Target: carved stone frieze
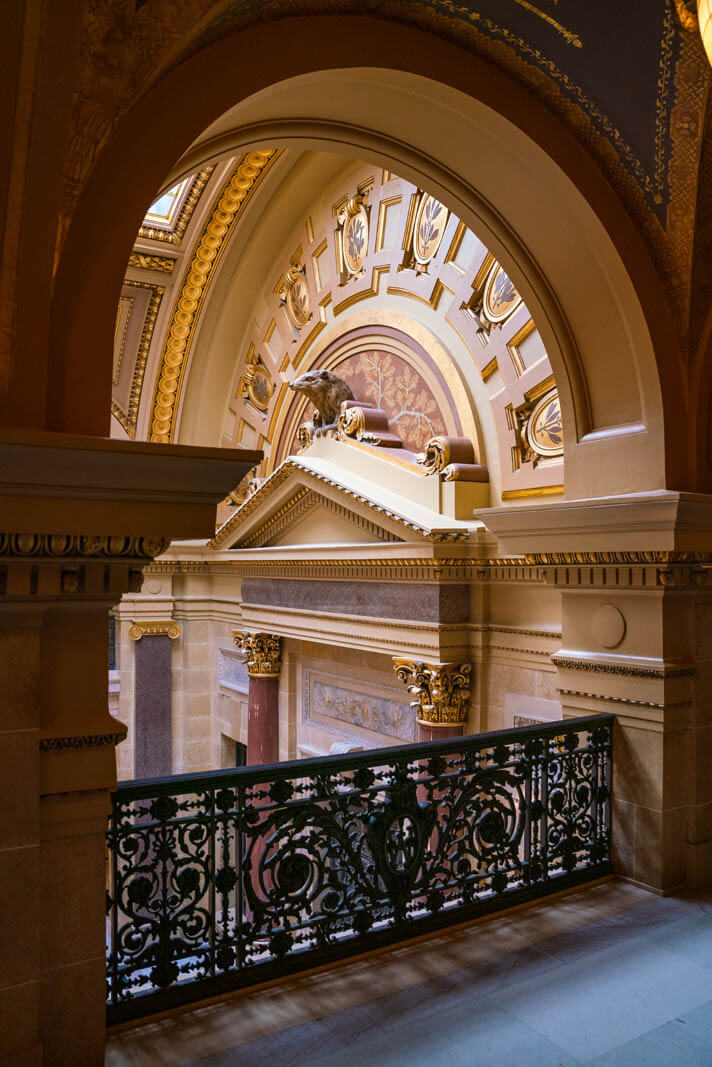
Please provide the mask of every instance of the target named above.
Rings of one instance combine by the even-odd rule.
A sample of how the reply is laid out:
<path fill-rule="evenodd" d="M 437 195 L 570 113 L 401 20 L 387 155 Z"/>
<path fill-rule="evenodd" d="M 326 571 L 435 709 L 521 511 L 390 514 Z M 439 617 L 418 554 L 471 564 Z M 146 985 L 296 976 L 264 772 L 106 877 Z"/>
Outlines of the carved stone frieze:
<path fill-rule="evenodd" d="M 59 751 L 114 747 L 126 739 L 127 731 L 99 734 L 52 737 L 41 738 L 39 745 L 41 751 L 50 751 L 55 752 Z"/>
<path fill-rule="evenodd" d="M 427 726 L 443 726 L 461 725 L 465 723 L 470 702 L 472 665 L 468 663 L 448 663 L 438 664 L 393 657 L 394 670 L 398 678 L 416 699 L 410 703 L 417 713 L 417 722 Z"/>
<path fill-rule="evenodd" d="M 281 640 L 280 636 L 264 633 L 256 633 L 233 631 L 233 643 L 247 654 L 247 669 L 249 677 L 277 677 L 281 672 Z"/>

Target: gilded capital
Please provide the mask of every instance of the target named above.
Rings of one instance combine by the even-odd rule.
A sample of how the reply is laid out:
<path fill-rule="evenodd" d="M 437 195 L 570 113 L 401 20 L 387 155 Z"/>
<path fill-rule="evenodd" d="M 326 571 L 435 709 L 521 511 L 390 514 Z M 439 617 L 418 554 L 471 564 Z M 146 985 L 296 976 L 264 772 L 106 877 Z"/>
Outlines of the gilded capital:
<path fill-rule="evenodd" d="M 249 677 L 274 677 L 279 676 L 281 669 L 281 640 L 279 636 L 263 633 L 254 633 L 233 631 L 233 641 L 236 646 L 246 652 L 247 658 L 246 663 Z"/>
<path fill-rule="evenodd" d="M 133 621 L 129 629 L 128 634 L 131 639 L 138 642 L 143 636 L 158 636 L 167 635 L 172 641 L 180 636 L 180 628 L 179 624 L 172 620 L 142 620 L 138 621 Z"/>
<path fill-rule="evenodd" d="M 394 671 L 399 679 L 416 699 L 410 705 L 417 711 L 417 723 L 431 727 L 461 725 L 465 724 L 470 699 L 472 665 L 468 663 L 453 663 L 435 664 L 393 657 Z"/>

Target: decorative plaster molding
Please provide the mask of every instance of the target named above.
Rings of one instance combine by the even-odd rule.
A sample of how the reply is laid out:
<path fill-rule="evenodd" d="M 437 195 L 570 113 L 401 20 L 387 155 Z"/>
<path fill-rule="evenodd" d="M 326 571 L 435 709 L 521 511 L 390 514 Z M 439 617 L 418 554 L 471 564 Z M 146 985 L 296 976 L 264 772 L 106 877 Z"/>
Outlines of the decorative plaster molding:
<path fill-rule="evenodd" d="M 417 711 L 419 725 L 440 727 L 465 724 L 471 691 L 470 687 L 472 667 L 470 663 L 450 663 L 436 664 L 393 657 L 395 675 L 416 698 L 410 705 Z"/>
<path fill-rule="evenodd" d="M 137 350 L 129 396 L 128 411 L 124 412 L 113 399 L 111 406 L 112 413 L 131 439 L 135 437 L 145 372 L 158 314 L 165 290 L 163 286 L 126 278 L 123 285 L 150 290 L 149 298 Z"/>
<path fill-rule="evenodd" d="M 683 666 L 679 667 L 665 666 L 661 668 L 645 667 L 639 667 L 631 664 L 613 663 L 603 661 L 587 660 L 582 660 L 554 654 L 550 658 L 557 668 L 627 676 L 641 677 L 655 679 L 664 679 L 695 676 L 696 670 L 695 666 Z"/>
<path fill-rule="evenodd" d="M 549 658 L 551 654 L 545 650 L 490 644 L 485 647 L 491 651 L 500 651 L 517 653 Z"/>
<path fill-rule="evenodd" d="M 162 553 L 171 544 L 169 540 L 152 537 L 120 536 L 102 536 L 67 534 L 0 533 L 0 557 L 55 559 L 65 558 L 98 559 L 143 559 L 150 560 Z"/>
<path fill-rule="evenodd" d="M 606 696 L 589 692 L 560 688 L 558 690 L 561 696 L 570 696 L 625 705 L 645 707 L 658 710 L 664 709 L 668 705 L 656 702 L 619 697 Z"/>
<path fill-rule="evenodd" d="M 281 672 L 281 640 L 280 636 L 264 633 L 256 633 L 233 631 L 233 640 L 235 645 L 246 653 L 247 672 L 250 677 L 278 677 Z"/>
<path fill-rule="evenodd" d="M 470 530 L 450 529 L 435 530 L 428 529 L 380 505 L 359 493 L 321 474 L 291 456 L 282 463 L 218 530 L 212 540 L 208 543 L 210 548 L 219 549 L 269 497 L 295 473 L 304 474 L 335 489 L 339 492 L 410 531 L 418 534 L 436 543 L 454 543 L 466 541 L 469 536 Z"/>
<path fill-rule="evenodd" d="M 539 570 L 522 566 L 520 561 L 490 560 L 447 558 L 404 558 L 362 559 L 336 558 L 252 559 L 238 554 L 235 559 L 158 561 L 152 564 L 150 574 L 246 574 L 257 577 L 325 578 L 338 578 L 348 580 L 399 580 L 409 582 L 492 581 L 541 584 L 544 580 Z M 215 547 L 212 541 L 208 547 Z"/>
<path fill-rule="evenodd" d="M 669 551 L 658 550 L 652 551 L 584 552 L 560 552 L 527 554 L 524 558 L 529 564 L 542 566 L 625 565 L 712 564 L 712 552 Z"/>
<path fill-rule="evenodd" d="M 139 641 L 145 636 L 167 635 L 172 640 L 178 638 L 181 632 L 179 624 L 172 620 L 140 620 L 133 621 L 128 631 L 129 637 L 135 641 Z"/>
<path fill-rule="evenodd" d="M 150 421 L 150 440 L 154 442 L 171 443 L 175 435 L 180 394 L 189 352 L 200 310 L 211 279 L 236 222 L 259 182 L 279 154 L 277 150 L 254 151 L 244 156 L 217 198 L 215 205 L 196 244 L 176 298 L 161 355 Z"/>
<path fill-rule="evenodd" d="M 127 735 L 127 731 L 113 733 L 41 738 L 39 745 L 41 751 L 58 751 L 113 747 L 124 741 Z"/>
<path fill-rule="evenodd" d="M 140 252 L 135 250 L 130 254 L 128 266 L 140 270 L 151 270 L 163 273 L 170 274 L 174 271 L 177 260 L 175 258 Z"/>

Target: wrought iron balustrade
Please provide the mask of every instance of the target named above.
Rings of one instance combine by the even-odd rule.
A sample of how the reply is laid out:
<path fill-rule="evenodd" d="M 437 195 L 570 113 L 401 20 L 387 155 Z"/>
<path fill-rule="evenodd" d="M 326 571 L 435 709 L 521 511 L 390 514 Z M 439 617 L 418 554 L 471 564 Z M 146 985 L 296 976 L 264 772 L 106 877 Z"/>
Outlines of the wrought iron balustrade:
<path fill-rule="evenodd" d="M 311 966 L 512 905 L 598 877 L 610 871 L 610 812 L 613 715 L 601 715 L 472 736 L 264 766 L 125 783 L 115 791 L 108 840 L 107 937 L 108 1007 L 110 1021 L 134 1017 Z"/>

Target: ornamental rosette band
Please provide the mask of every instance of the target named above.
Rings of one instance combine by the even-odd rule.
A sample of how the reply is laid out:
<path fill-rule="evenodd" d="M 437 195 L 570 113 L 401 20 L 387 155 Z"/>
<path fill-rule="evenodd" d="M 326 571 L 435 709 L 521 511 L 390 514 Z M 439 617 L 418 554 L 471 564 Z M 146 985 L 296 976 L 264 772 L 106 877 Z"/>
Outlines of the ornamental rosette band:
<path fill-rule="evenodd" d="M 466 721 L 471 692 L 471 679 L 472 665 L 468 663 L 459 664 L 455 663 L 434 664 L 393 657 L 395 674 L 415 698 L 410 705 L 417 711 L 417 723 L 431 727 L 462 726 Z"/>
<path fill-rule="evenodd" d="M 245 652 L 247 656 L 246 664 L 249 677 L 278 677 L 281 672 L 281 640 L 279 636 L 263 633 L 235 632 L 233 634 L 234 644 Z"/>

